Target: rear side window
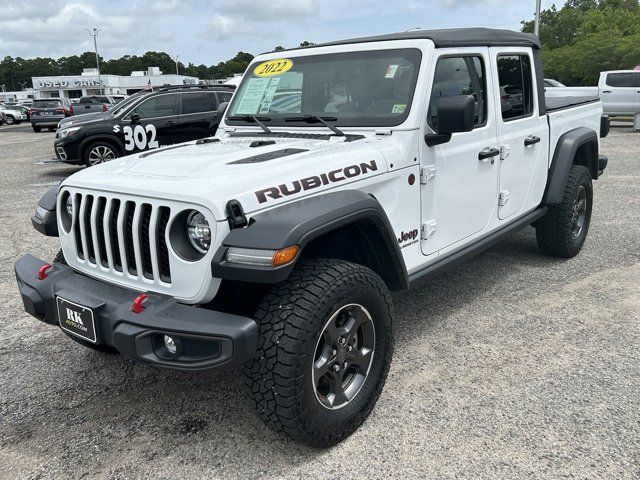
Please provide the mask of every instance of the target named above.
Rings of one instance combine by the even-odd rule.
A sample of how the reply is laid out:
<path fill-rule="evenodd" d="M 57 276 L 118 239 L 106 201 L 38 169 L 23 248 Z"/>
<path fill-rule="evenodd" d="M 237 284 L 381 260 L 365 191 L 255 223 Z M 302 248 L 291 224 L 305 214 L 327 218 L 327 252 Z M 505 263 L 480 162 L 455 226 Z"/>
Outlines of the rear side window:
<path fill-rule="evenodd" d="M 222 92 L 218 92 L 217 94 L 219 99 L 221 103 L 224 102 L 228 102 L 231 100 L 232 94 L 230 93 Z"/>
<path fill-rule="evenodd" d="M 476 127 L 484 125 L 487 117 L 486 112 L 487 99 L 486 92 L 486 84 L 484 63 L 481 57 L 475 56 L 460 56 L 458 57 L 448 57 L 440 58 L 437 63 L 431 95 L 429 110 L 428 123 L 434 131 L 438 132 L 438 118 L 437 107 L 439 98 L 463 95 L 471 95 L 475 98 L 474 115 L 474 123 Z"/>
<path fill-rule="evenodd" d="M 191 93 L 182 93 L 182 110 L 181 114 L 190 114 L 215 111 L 217 107 L 216 97 L 214 92 L 195 92 Z"/>
<path fill-rule="evenodd" d="M 500 91 L 502 118 L 505 120 L 510 120 L 532 115 L 533 111 L 533 78 L 530 60 L 527 55 L 511 54 L 499 55 L 497 59 L 498 75 Z"/>
<path fill-rule="evenodd" d="M 613 87 L 640 87 L 640 74 L 630 73 L 613 73 L 607 74 L 606 85 Z"/>
<path fill-rule="evenodd" d="M 177 109 L 176 104 L 177 94 L 167 94 L 153 97 L 146 100 L 139 104 L 132 113 L 137 113 L 142 118 L 152 118 L 177 115 Z"/>

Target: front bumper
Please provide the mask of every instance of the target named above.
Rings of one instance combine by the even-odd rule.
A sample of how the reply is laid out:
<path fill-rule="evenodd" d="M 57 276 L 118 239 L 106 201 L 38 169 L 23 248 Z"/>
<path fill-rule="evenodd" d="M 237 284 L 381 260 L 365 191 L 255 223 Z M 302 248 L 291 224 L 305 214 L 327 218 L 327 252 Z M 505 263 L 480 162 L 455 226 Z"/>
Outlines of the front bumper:
<path fill-rule="evenodd" d="M 26 312 L 47 324 L 58 325 L 56 296 L 92 309 L 94 315 L 97 344 L 113 346 L 123 355 L 134 360 L 160 367 L 186 371 L 213 370 L 224 370 L 241 364 L 254 357 L 256 348 L 258 329 L 255 321 L 249 318 L 181 304 L 171 297 L 159 294 L 149 293 L 142 312 L 134 313 L 130 306 L 140 292 L 101 282 L 77 273 L 65 264 L 56 263 L 47 272 L 47 277 L 39 281 L 37 271 L 47 263 L 31 255 L 25 255 L 16 262 L 15 269 L 18 286 Z M 164 335 L 170 335 L 179 345 L 176 355 L 169 355 L 163 345 Z"/>

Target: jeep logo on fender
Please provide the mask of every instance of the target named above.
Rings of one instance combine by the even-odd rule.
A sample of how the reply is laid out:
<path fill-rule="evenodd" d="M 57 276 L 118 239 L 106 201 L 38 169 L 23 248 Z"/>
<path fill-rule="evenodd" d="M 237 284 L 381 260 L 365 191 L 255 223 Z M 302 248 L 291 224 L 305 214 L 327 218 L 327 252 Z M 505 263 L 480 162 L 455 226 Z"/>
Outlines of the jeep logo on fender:
<path fill-rule="evenodd" d="M 418 234 L 419 233 L 417 229 L 414 229 L 413 231 L 407 232 L 402 231 L 400 235 L 397 240 L 398 240 L 399 244 L 401 244 L 404 242 L 408 240 L 414 240 L 417 238 Z"/>
<path fill-rule="evenodd" d="M 376 171 L 378 167 L 374 159 L 368 163 L 363 163 L 352 165 L 315 176 L 306 177 L 292 182 L 289 184 L 282 184 L 278 186 L 271 187 L 254 192 L 259 203 L 263 203 L 270 199 L 277 199 L 315 188 L 332 183 L 338 182 L 364 174 L 370 171 Z"/>

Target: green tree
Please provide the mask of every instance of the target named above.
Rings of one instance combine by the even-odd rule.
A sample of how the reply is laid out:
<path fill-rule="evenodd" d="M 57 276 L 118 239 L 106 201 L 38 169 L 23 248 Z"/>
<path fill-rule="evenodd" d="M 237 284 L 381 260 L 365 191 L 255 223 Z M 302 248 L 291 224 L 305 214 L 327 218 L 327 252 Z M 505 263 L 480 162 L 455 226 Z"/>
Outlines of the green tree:
<path fill-rule="evenodd" d="M 568 85 L 593 85 L 597 83 L 600 71 L 632 68 L 640 63 L 640 0 L 569 0 L 559 11 L 555 6 L 541 12 L 540 35 L 545 76 L 555 78 Z M 534 21 L 522 21 L 522 31 L 533 32 Z"/>

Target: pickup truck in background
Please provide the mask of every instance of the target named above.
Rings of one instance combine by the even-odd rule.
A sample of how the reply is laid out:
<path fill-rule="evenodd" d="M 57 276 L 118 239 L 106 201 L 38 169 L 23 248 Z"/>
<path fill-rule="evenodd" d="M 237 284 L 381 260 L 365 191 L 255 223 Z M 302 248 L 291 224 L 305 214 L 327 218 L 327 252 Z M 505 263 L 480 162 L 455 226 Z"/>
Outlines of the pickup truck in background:
<path fill-rule="evenodd" d="M 632 115 L 640 112 L 640 71 L 628 70 L 620 70 L 616 71 L 605 71 L 600 73 L 599 81 L 597 87 L 558 87 L 545 89 L 545 94 L 548 98 L 561 97 L 599 97 L 602 103 L 604 113 L 608 115 Z"/>
<path fill-rule="evenodd" d="M 117 101 L 111 97 L 102 95 L 98 96 L 82 96 L 77 103 L 73 103 L 71 107 L 72 113 L 74 115 L 80 115 L 84 114 L 108 111 L 111 107 L 117 103 Z"/>
<path fill-rule="evenodd" d="M 52 264 L 27 254 L 14 267 L 25 310 L 85 347 L 100 351 L 116 351 L 141 363 L 186 371 L 222 371 L 243 366 L 247 391 L 256 413 L 272 428 L 315 447 L 329 447 L 347 437 L 366 420 L 382 391 L 392 359 L 394 308 L 390 292 L 413 288 L 523 228 L 534 226 L 539 250 L 548 255 L 565 258 L 577 256 L 587 239 L 594 197 L 593 185 L 608 164 L 600 152 L 600 140 L 609 130 L 598 99 L 555 98 L 552 105 L 545 101 L 539 39 L 533 35 L 503 30 L 472 28 L 403 32 L 262 54 L 253 60 L 232 98 L 219 104 L 214 120 L 221 125 L 214 136 L 147 151 L 147 126 L 157 117 L 172 114 L 178 120 L 203 102 L 188 96 L 206 93 L 214 88 L 160 89 L 118 113 L 105 128 L 137 151 L 74 174 L 43 195 L 31 220 L 37 231 L 60 239 L 61 250 Z M 61 136 L 93 134 L 93 124 L 78 124 L 60 131 Z M 557 262 L 553 267 L 572 275 L 572 264 Z M 462 303 L 467 286 L 460 286 Z"/>

